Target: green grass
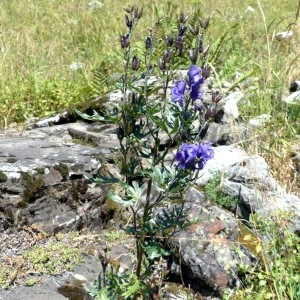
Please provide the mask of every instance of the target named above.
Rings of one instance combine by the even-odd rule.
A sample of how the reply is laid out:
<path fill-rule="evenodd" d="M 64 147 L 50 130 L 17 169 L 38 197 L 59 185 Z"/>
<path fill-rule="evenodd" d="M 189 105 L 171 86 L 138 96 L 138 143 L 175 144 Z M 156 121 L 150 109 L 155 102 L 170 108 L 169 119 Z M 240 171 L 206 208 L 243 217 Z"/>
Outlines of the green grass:
<path fill-rule="evenodd" d="M 239 199 L 237 197 L 233 197 L 225 194 L 222 190 L 222 180 L 225 175 L 226 174 L 215 173 L 212 179 L 205 185 L 204 189 L 205 193 L 209 198 L 212 201 L 220 206 L 233 212 L 236 208 L 237 204 L 239 203 Z"/>
<path fill-rule="evenodd" d="M 300 298 L 300 278 L 299 274 L 300 268 L 300 240 L 299 236 L 287 230 L 287 219 L 291 216 L 290 213 L 283 212 L 278 215 L 266 217 L 253 216 L 252 224 L 256 232 L 264 235 L 264 243 L 261 243 L 260 252 L 261 260 L 262 264 L 254 268 L 247 270 L 243 282 L 244 288 L 235 294 L 231 299 L 240 300 L 238 299 L 252 300 L 277 299 L 284 300 L 286 299 L 295 300 Z"/>
<path fill-rule="evenodd" d="M 54 236 L 49 236 L 37 227 L 29 227 L 26 231 L 22 231 L 25 243 L 28 243 L 28 240 L 31 239 L 32 246 L 28 245 L 26 249 L 17 255 L 2 255 L 0 265 L 0 289 L 11 287 L 14 284 L 20 284 L 29 286 L 39 282 L 42 278 L 33 277 L 30 275 L 60 275 L 67 271 L 72 271 L 76 265 L 78 265 L 84 261 L 84 251 L 83 247 L 84 243 L 76 240 L 79 232 L 59 233 Z M 30 239 L 28 232 L 31 232 Z M 37 233 L 33 231 L 37 229 Z"/>

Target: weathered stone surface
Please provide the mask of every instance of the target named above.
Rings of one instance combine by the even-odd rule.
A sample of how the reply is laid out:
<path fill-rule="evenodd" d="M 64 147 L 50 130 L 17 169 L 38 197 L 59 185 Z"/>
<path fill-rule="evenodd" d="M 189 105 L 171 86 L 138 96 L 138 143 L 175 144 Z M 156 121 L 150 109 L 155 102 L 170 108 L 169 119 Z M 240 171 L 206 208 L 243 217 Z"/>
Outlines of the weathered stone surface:
<path fill-rule="evenodd" d="M 175 233 L 170 242 L 172 248 L 176 253 L 171 269 L 172 273 L 183 279 L 185 283 L 189 285 L 204 295 L 208 295 L 221 296 L 226 289 L 230 289 L 240 285 L 238 274 L 238 266 L 242 264 L 250 267 L 256 259 L 253 255 L 238 243 L 238 238 L 240 231 L 238 221 L 228 212 L 218 207 L 214 206 L 207 200 L 202 192 L 192 188 L 187 193 L 186 198 L 189 207 L 188 212 L 189 218 L 193 219 L 197 218 L 199 220 L 186 230 Z"/>
<path fill-rule="evenodd" d="M 220 145 L 228 145 L 240 142 L 241 140 L 245 140 L 249 136 L 250 130 L 245 125 L 233 124 L 227 124 L 211 123 L 204 138 L 204 140 L 209 141 L 215 144 Z"/>
<path fill-rule="evenodd" d="M 43 225 L 45 230 L 49 232 L 60 230 L 99 226 L 103 225 L 101 206 L 103 199 L 101 189 L 85 179 L 95 177 L 101 165 L 101 149 L 92 146 L 75 144 L 69 132 L 73 131 L 96 135 L 92 141 L 95 144 L 105 144 L 107 150 L 115 145 L 111 141 L 111 133 L 106 134 L 104 129 L 101 134 L 89 131 L 91 125 L 80 123 L 75 123 L 39 128 L 18 133 L 9 131 L 3 132 L 0 141 L 0 167 L 3 177 L 0 184 L 0 226 L 2 231 L 12 227 L 19 228 L 25 225 Z M 92 142 L 83 138 L 87 142 Z"/>
<path fill-rule="evenodd" d="M 271 116 L 268 114 L 264 114 L 260 115 L 256 117 L 249 120 L 249 125 L 253 127 L 259 127 L 263 125 L 269 120 L 270 120 Z"/>
<path fill-rule="evenodd" d="M 241 201 L 239 214 L 241 218 L 248 219 L 250 212 L 255 212 L 264 215 L 269 215 L 271 212 L 276 213 L 279 209 L 295 212 L 296 218 L 294 221 L 294 230 L 299 230 L 300 226 L 300 198 L 294 195 L 287 193 L 276 181 L 271 175 L 266 161 L 261 157 L 257 155 L 249 155 L 244 150 L 231 146 L 221 146 L 214 148 L 215 154 L 214 158 L 208 161 L 204 170 L 200 174 L 196 184 L 204 185 L 218 172 L 224 174 L 223 189 L 224 193 L 239 198 Z"/>
<path fill-rule="evenodd" d="M 216 123 L 220 123 L 230 124 L 239 118 L 239 112 L 237 104 L 239 102 L 244 98 L 244 96 L 243 92 L 239 91 L 234 91 L 236 92 L 231 93 L 228 95 L 223 99 L 222 99 L 218 105 L 220 108 L 215 119 Z"/>
<path fill-rule="evenodd" d="M 300 198 L 294 195 L 286 193 L 286 192 L 275 180 L 271 175 L 269 171 L 269 168 L 266 162 L 262 157 L 253 155 L 239 163 L 235 164 L 228 169 L 228 177 L 224 180 L 223 187 L 224 192 L 230 195 L 238 197 L 242 200 L 244 206 L 248 207 L 248 213 L 249 215 L 252 211 L 267 216 L 271 213 L 276 214 L 278 210 L 294 212 L 296 215 L 294 227 L 295 226 L 294 230 L 299 230 L 300 226 Z M 248 219 L 246 214 L 241 217 Z"/>

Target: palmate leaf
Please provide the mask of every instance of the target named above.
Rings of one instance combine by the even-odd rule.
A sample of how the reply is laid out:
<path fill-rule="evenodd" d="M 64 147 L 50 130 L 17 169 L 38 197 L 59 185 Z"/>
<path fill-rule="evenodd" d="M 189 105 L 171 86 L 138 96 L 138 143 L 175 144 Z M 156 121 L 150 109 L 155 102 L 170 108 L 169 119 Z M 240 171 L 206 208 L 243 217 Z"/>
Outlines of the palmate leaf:
<path fill-rule="evenodd" d="M 153 260 L 158 257 L 165 256 L 166 256 L 170 255 L 170 251 L 168 251 L 160 246 L 159 243 L 151 242 L 153 243 L 149 243 L 151 244 L 144 247 L 147 254 L 147 258 L 151 260 Z"/>
<path fill-rule="evenodd" d="M 132 201 L 136 202 L 141 200 L 142 195 L 145 189 L 145 185 L 142 185 L 140 188 L 136 181 L 133 181 L 131 186 L 128 185 L 126 191 L 127 189 L 128 195 L 132 200 Z"/>
<path fill-rule="evenodd" d="M 108 199 L 109 199 L 115 202 L 120 204 L 124 207 L 126 208 L 134 204 L 134 201 L 131 199 L 127 198 L 123 198 L 116 194 L 111 191 L 109 191 L 108 195 Z"/>

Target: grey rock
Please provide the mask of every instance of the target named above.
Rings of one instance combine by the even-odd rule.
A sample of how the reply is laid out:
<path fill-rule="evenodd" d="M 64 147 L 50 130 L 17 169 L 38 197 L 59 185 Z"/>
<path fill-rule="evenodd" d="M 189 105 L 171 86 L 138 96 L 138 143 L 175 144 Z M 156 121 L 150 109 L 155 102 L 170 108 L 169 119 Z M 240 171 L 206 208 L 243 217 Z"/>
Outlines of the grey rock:
<path fill-rule="evenodd" d="M 291 30 L 283 32 L 281 32 L 277 33 L 276 36 L 275 35 L 277 41 L 282 42 L 290 42 L 290 41 L 293 37 L 293 31 Z"/>
<path fill-rule="evenodd" d="M 214 174 L 221 173 L 224 175 L 223 188 L 224 193 L 239 198 L 242 202 L 241 213 L 240 218 L 248 219 L 250 212 L 254 212 L 259 213 L 265 216 L 272 214 L 276 214 L 278 210 L 282 210 L 294 212 L 296 216 L 294 220 L 291 219 L 291 224 L 294 223 L 292 230 L 299 230 L 300 226 L 300 198 L 285 191 L 271 175 L 269 168 L 265 160 L 261 157 L 257 155 L 249 155 L 243 150 L 232 146 L 221 146 L 214 148 L 215 153 L 214 158 L 208 161 L 205 168 L 201 171 L 197 180 L 197 184 L 204 185 L 213 178 Z"/>
<path fill-rule="evenodd" d="M 283 101 L 289 104 L 292 103 L 297 102 L 297 104 L 300 100 L 300 91 L 295 91 L 297 92 L 294 92 L 287 96 L 283 97 L 282 101 Z"/>
<path fill-rule="evenodd" d="M 197 185 L 204 186 L 207 182 L 213 178 L 214 174 L 219 172 L 222 173 L 226 173 L 229 167 L 235 164 L 240 162 L 249 157 L 249 155 L 243 150 L 233 145 L 229 145 L 227 146 L 223 146 L 213 147 L 214 153 L 214 158 L 208 161 L 204 169 L 199 172 L 199 176 L 196 182 Z"/>
<path fill-rule="evenodd" d="M 171 272 L 184 280 L 184 282 L 202 294 L 221 297 L 225 291 L 240 285 L 240 281 L 238 275 L 238 269 L 239 265 L 252 266 L 256 259 L 253 255 L 239 244 L 237 240 L 240 231 L 237 220 L 229 213 L 216 206 L 211 205 L 205 208 L 200 205 L 194 204 L 189 207 L 188 214 L 191 219 L 198 218 L 198 221 L 186 230 L 175 233 L 170 242 L 171 247 L 175 253 L 174 261 L 171 268 Z"/>
<path fill-rule="evenodd" d="M 244 98 L 244 96 L 243 92 L 239 91 L 235 91 L 237 92 L 230 93 L 226 98 L 222 99 L 220 104 L 224 103 L 223 109 L 222 110 L 224 113 L 222 119 L 222 123 L 226 123 L 229 124 L 238 119 L 239 115 L 239 112 L 237 104 Z"/>
<path fill-rule="evenodd" d="M 249 125 L 253 127 L 259 127 L 265 124 L 271 117 L 269 114 L 264 114 L 260 115 L 256 117 L 249 120 Z"/>
<path fill-rule="evenodd" d="M 73 62 L 72 64 L 71 62 L 70 68 L 69 66 L 70 70 L 75 71 L 83 68 L 84 67 L 84 63 L 80 62 Z"/>
<path fill-rule="evenodd" d="M 103 7 L 103 3 L 99 1 L 95 0 L 93 0 L 89 2 L 87 6 L 88 6 L 88 10 L 90 10 L 99 9 Z"/>
<path fill-rule="evenodd" d="M 228 145 L 232 144 L 237 143 L 246 139 L 249 137 L 250 130 L 245 125 L 239 124 L 227 124 L 211 123 L 204 138 L 204 140 L 209 141 L 215 144 L 220 145 Z"/>
<path fill-rule="evenodd" d="M 41 127 L 19 133 L 8 131 L 3 132 L 0 141 L 1 148 L 0 157 L 0 167 L 3 177 L 0 187 L 1 194 L 0 203 L 0 230 L 7 230 L 11 228 L 20 228 L 24 225 L 38 225 L 48 232 L 54 232 L 73 229 L 101 227 L 108 220 L 101 208 L 103 197 L 101 188 L 89 182 L 84 178 L 92 178 L 96 176 L 102 164 L 101 160 L 103 156 L 100 149 L 89 144 L 85 145 L 74 143 L 73 138 L 78 136 L 71 136 L 68 132 L 76 132 L 84 142 L 90 142 L 91 137 L 94 144 L 105 145 L 105 151 L 115 147 L 117 137 L 113 138 L 113 128 L 106 125 L 98 126 L 97 130 L 91 131 L 93 126 L 79 122 L 78 123 L 58 125 L 50 127 Z"/>
<path fill-rule="evenodd" d="M 261 156 L 250 156 L 250 157 L 228 168 L 228 176 L 223 183 L 223 189 L 226 194 L 240 198 L 245 206 L 248 207 L 248 214 L 253 211 L 262 215 L 267 216 L 271 214 L 275 214 L 280 210 L 294 212 L 296 213 L 295 220 L 292 220 L 292 215 L 290 221 L 295 224 L 293 230 L 299 230 L 300 226 L 300 198 L 294 195 L 286 193 L 286 192 L 275 180 L 271 175 L 266 161 Z M 247 219 L 248 215 L 244 215 L 243 218 Z"/>

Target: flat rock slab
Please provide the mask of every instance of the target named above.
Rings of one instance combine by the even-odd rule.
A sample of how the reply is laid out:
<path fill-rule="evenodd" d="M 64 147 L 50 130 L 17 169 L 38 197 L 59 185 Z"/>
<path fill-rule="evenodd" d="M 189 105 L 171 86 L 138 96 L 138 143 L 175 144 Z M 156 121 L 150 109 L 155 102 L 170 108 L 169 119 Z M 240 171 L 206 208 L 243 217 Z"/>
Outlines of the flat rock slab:
<path fill-rule="evenodd" d="M 98 143 L 104 143 L 108 149 L 110 146 L 109 141 L 113 140 L 112 136 L 88 131 L 89 125 L 82 123 L 74 123 L 72 124 L 67 124 L 35 129 L 19 133 L 10 131 L 0 133 L 0 170 L 6 174 L 10 178 L 20 178 L 20 172 L 30 172 L 42 167 L 50 167 L 60 163 L 65 163 L 72 169 L 81 170 L 82 173 L 87 172 L 89 173 L 100 167 L 99 162 L 99 148 L 94 146 Z M 82 139 L 88 145 L 84 145 L 74 142 L 74 138 Z M 72 136 L 70 132 L 76 133 L 76 136 Z M 92 135 L 93 140 L 89 139 Z"/>
<path fill-rule="evenodd" d="M 47 232 L 60 231 L 67 228 L 79 229 L 83 226 L 90 228 L 91 223 L 98 224 L 103 224 L 102 219 L 108 219 L 104 214 L 101 206 L 104 200 L 101 188 L 87 179 L 96 177 L 103 163 L 104 155 L 117 146 L 117 138 L 114 132 L 115 128 L 111 125 L 105 124 L 90 124 L 78 121 L 74 123 L 64 124 L 21 131 L 10 129 L 0 132 L 0 231 L 13 228 L 20 228 L 25 225 L 30 226 L 34 224 L 43 227 Z"/>

